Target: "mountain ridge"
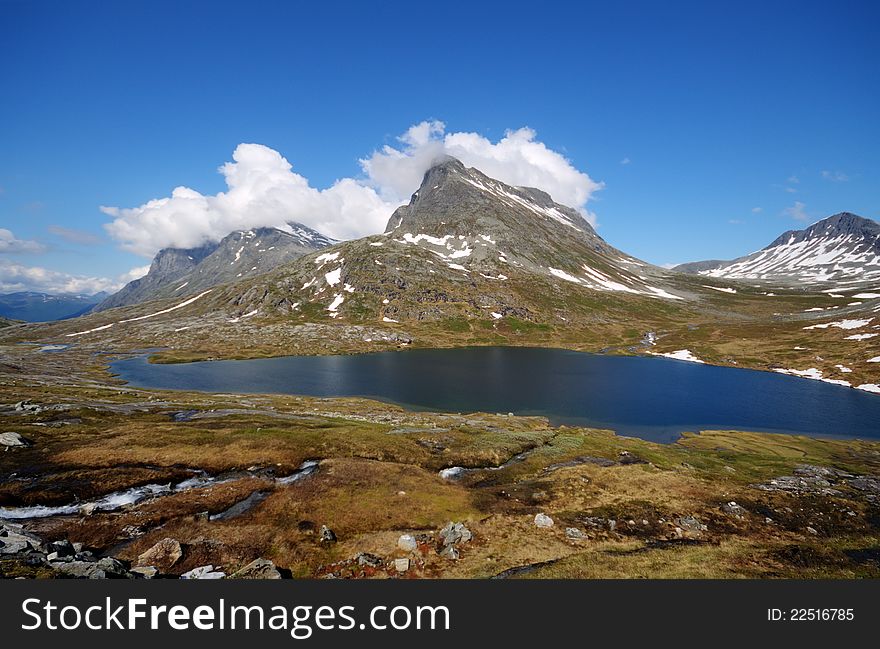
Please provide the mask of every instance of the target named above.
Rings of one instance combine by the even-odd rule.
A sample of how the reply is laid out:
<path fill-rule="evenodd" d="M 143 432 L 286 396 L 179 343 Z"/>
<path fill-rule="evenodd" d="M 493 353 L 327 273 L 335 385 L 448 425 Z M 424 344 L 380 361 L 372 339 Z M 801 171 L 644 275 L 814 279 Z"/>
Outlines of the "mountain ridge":
<path fill-rule="evenodd" d="M 188 249 L 172 248 L 163 249 L 155 257 L 146 276 L 133 281 L 95 307 L 95 311 L 130 305 L 166 297 L 191 295 L 220 284 L 237 281 L 241 277 L 267 272 L 295 258 L 330 245 L 335 241 L 302 224 L 290 223 L 286 229 L 265 227 L 233 231 L 218 242 Z"/>
<path fill-rule="evenodd" d="M 686 263 L 672 268 L 679 272 L 698 274 L 708 277 L 727 279 L 796 283 L 822 283 L 840 281 L 847 283 L 864 282 L 869 283 L 880 279 L 880 223 L 849 212 L 840 212 L 824 218 L 801 230 L 787 230 L 762 249 L 730 261 L 716 260 Z"/>

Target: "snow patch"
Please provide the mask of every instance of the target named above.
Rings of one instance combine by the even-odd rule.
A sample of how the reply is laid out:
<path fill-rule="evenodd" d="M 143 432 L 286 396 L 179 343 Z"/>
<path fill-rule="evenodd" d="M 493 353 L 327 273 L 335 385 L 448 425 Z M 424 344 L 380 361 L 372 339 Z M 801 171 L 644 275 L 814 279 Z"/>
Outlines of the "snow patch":
<path fill-rule="evenodd" d="M 705 363 L 695 356 L 690 350 L 684 349 L 665 353 L 651 353 L 654 355 L 660 356 L 683 361 L 701 363 Z"/>

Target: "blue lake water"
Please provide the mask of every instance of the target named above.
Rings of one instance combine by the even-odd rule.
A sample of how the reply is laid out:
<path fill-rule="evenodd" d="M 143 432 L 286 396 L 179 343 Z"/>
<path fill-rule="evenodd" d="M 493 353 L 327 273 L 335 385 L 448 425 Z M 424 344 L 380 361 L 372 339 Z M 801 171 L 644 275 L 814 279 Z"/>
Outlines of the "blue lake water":
<path fill-rule="evenodd" d="M 149 364 L 144 356 L 112 362 L 112 371 L 133 386 L 213 392 L 301 394 L 315 396 L 361 396 L 398 404 L 410 409 L 458 412 L 497 412 L 547 416 L 552 423 L 607 428 L 621 434 L 662 442 L 674 441 L 684 431 L 732 429 L 846 438 L 880 439 L 880 396 L 836 385 L 774 373 L 700 364 L 655 357 L 606 356 L 555 349 L 501 347 L 483 347 L 377 353 L 340 356 L 295 356 L 249 360 L 210 361 L 181 364 Z"/>

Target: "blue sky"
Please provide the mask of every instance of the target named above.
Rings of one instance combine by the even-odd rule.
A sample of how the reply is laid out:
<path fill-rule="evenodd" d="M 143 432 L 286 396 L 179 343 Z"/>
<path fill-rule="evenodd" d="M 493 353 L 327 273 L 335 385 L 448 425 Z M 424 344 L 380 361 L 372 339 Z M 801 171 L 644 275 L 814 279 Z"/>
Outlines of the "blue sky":
<path fill-rule="evenodd" d="M 388 201 L 386 185 L 379 187 L 358 162 L 384 145 L 404 149 L 397 137 L 424 120 L 442 120 L 446 134 L 475 133 L 495 145 L 508 131 L 529 127 L 538 141 L 601 186 L 582 207 L 597 218 L 600 234 L 619 249 L 658 264 L 708 258 L 731 258 L 762 247 L 781 233 L 843 209 L 880 219 L 880 55 L 876 35 L 880 5 L 870 2 L 606 3 L 302 3 L 24 2 L 0 0 L 0 229 L 0 273 L 18 267 L 47 269 L 43 274 L 15 271 L 35 284 L 57 285 L 67 275 L 114 279 L 150 260 L 129 251 L 136 246 L 103 228 L 114 218 L 98 207 L 137 208 L 183 184 L 207 196 L 227 189 L 219 170 L 240 143 L 259 143 L 281 154 L 312 187 L 323 190 L 344 177 L 369 185 Z"/>

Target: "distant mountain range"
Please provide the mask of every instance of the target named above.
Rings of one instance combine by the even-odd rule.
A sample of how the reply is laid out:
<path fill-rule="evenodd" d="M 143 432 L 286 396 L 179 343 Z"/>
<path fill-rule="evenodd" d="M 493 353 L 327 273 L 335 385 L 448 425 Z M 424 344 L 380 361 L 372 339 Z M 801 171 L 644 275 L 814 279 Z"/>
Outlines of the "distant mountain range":
<path fill-rule="evenodd" d="M 104 292 L 93 295 L 54 295 L 37 292 L 15 292 L 7 294 L 0 294 L 0 316 L 10 319 L 37 322 L 67 319 L 83 315 L 91 311 L 95 305 L 108 297 Z"/>
<path fill-rule="evenodd" d="M 758 251 L 731 261 L 714 260 L 688 263 L 677 266 L 674 270 L 717 278 L 797 284 L 835 283 L 842 284 L 871 283 L 880 280 L 880 223 L 848 212 L 843 212 L 826 218 L 804 229 L 785 232 L 768 246 Z"/>
<path fill-rule="evenodd" d="M 264 273 L 306 254 L 335 243 L 335 241 L 301 224 L 289 223 L 286 229 L 264 228 L 233 232 L 218 242 L 191 249 L 170 248 L 161 250 L 154 259 L 147 275 L 129 283 L 118 292 L 104 300 L 95 307 L 95 311 L 135 304 L 155 299 L 194 294 L 217 285 L 232 282 Z"/>

